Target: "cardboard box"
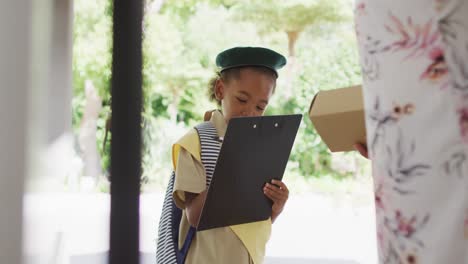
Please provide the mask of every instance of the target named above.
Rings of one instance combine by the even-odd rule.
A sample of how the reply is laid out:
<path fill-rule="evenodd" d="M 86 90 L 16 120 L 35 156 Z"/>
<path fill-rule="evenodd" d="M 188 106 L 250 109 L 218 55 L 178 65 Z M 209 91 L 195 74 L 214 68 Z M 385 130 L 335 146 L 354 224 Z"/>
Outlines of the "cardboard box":
<path fill-rule="evenodd" d="M 322 139 L 332 152 L 349 151 L 354 150 L 353 145 L 357 142 L 366 143 L 366 135 L 363 98 L 361 85 L 351 87 L 318 92 L 313 98 L 309 112 L 309 116 L 315 128 Z"/>

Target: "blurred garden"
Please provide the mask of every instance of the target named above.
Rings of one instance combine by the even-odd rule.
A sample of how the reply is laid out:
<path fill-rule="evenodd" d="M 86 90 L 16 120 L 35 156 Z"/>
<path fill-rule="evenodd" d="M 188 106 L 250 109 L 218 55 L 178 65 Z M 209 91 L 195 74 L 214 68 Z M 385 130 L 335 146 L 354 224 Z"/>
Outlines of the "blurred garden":
<path fill-rule="evenodd" d="M 369 163 L 356 153 L 331 153 L 313 128 L 307 114 L 313 95 L 319 91 L 361 84 L 361 78 L 353 22 L 353 0 L 290 0 L 286 1 L 262 0 L 146 0 L 143 26 L 144 38 L 143 50 L 144 62 L 143 80 L 144 98 L 142 113 L 143 143 L 142 192 L 160 192 L 164 189 L 172 169 L 171 156 L 171 144 L 202 119 L 205 111 L 215 109 L 216 105 L 208 101 L 208 81 L 216 72 L 214 58 L 222 50 L 235 46 L 265 46 L 284 54 L 288 59 L 288 65 L 279 72 L 278 87 L 267 111 L 267 115 L 302 113 L 304 118 L 294 146 L 284 178 L 293 193 L 321 193 L 336 197 L 347 196 L 356 201 L 370 202 L 371 181 Z M 110 142 L 112 138 L 110 119 L 110 95 L 112 36 L 112 2 L 107 0 L 76 0 L 74 10 L 73 85 L 73 125 L 77 152 L 83 163 L 80 176 L 92 179 L 98 191 L 107 193 L 109 189 Z M 66 180 L 66 186 L 70 185 L 72 181 Z"/>

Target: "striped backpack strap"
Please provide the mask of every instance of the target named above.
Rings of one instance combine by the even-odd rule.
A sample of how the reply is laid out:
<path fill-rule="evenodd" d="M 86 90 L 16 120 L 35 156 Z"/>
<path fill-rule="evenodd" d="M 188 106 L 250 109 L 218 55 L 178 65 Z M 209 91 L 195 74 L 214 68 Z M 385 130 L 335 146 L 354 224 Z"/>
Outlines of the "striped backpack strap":
<path fill-rule="evenodd" d="M 191 226 L 189 230 L 181 250 L 178 245 L 180 222 L 182 217 L 182 210 L 178 209 L 173 200 L 173 196 L 175 177 L 175 173 L 172 172 L 166 192 L 164 200 L 162 212 L 159 225 L 156 258 L 156 264 L 183 264 L 188 253 L 192 241 L 196 233 L 196 229 Z M 206 172 L 206 183 L 208 188 L 211 181 L 219 152 L 221 147 L 221 142 L 218 137 L 216 129 L 211 122 L 206 122 L 196 126 L 200 142 L 201 150 L 201 159 Z"/>
<path fill-rule="evenodd" d="M 182 218 L 182 211 L 178 208 L 176 206 L 173 200 L 173 193 L 175 178 L 175 172 L 172 172 L 166 191 L 163 204 L 159 223 L 158 234 L 156 257 L 156 264 L 178 264 L 177 258 L 178 246 L 178 238 L 181 216 Z"/>
<path fill-rule="evenodd" d="M 205 168 L 207 181 L 206 183 L 207 187 L 210 185 L 213 175 L 219 153 L 221 146 L 221 141 L 218 136 L 217 131 L 212 122 L 204 122 L 195 127 L 198 133 L 200 141 L 201 149 L 201 157 L 204 168 Z"/>

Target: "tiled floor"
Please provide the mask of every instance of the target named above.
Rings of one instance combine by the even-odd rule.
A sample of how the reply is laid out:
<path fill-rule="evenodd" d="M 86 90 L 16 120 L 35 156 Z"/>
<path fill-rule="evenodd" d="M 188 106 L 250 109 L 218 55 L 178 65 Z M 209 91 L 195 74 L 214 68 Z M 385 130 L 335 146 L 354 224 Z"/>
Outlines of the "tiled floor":
<path fill-rule="evenodd" d="M 311 194 L 303 196 L 292 196 L 284 212 L 274 224 L 271 238 L 267 247 L 267 258 L 264 264 L 301 264 L 305 263 L 342 264 L 376 264 L 375 223 L 371 206 L 360 208 L 352 208 L 348 203 L 336 204 L 321 196 Z M 38 261 L 27 262 L 27 264 L 55 263 L 60 264 L 106 264 L 106 253 L 109 247 L 109 196 L 104 194 L 57 194 L 55 195 L 37 195 L 26 197 L 25 214 L 25 248 L 28 255 L 40 255 L 44 262 Z M 162 201 L 162 195 L 146 194 L 141 196 L 140 215 L 140 249 L 143 253 L 142 264 L 155 264 L 155 242 Z M 49 261 L 56 256 L 60 256 L 60 261 Z"/>

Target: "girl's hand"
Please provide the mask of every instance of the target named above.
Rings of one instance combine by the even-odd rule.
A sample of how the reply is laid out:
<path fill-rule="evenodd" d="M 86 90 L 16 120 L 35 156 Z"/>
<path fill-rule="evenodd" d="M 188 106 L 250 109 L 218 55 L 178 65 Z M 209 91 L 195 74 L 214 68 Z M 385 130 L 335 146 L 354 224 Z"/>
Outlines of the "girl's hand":
<path fill-rule="evenodd" d="M 276 180 L 272 180 L 271 183 L 267 183 L 264 187 L 264 193 L 269 199 L 273 201 L 272 212 L 272 221 L 273 223 L 281 212 L 282 212 L 286 202 L 287 202 L 289 195 L 289 191 L 286 185 L 281 181 Z"/>

